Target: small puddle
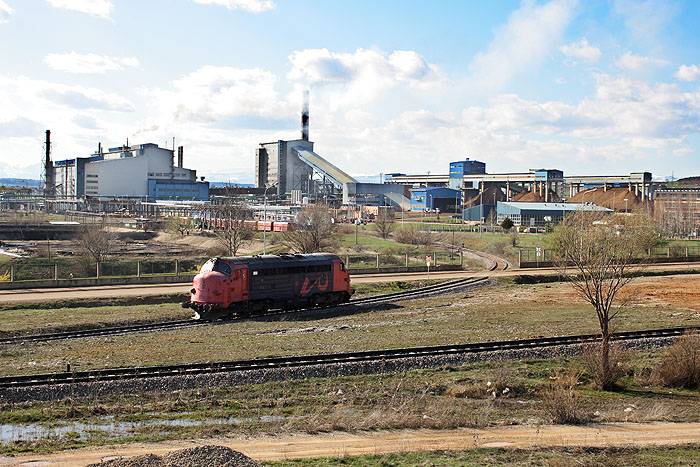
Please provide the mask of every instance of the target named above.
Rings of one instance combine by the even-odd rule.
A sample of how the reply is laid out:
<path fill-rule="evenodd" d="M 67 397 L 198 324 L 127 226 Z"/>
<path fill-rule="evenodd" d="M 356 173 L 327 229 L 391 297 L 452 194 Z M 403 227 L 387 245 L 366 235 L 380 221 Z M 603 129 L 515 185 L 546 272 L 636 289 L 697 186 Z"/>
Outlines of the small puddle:
<path fill-rule="evenodd" d="M 22 424 L 0 424 L 0 443 L 8 443 L 20 441 L 37 441 L 45 439 L 68 437 L 78 439 L 85 439 L 97 433 L 114 437 L 122 436 L 136 431 L 142 428 L 154 426 L 163 427 L 180 427 L 218 425 L 238 425 L 251 422 L 272 423 L 284 421 L 286 417 L 280 416 L 271 416 L 267 415 L 254 418 L 223 418 L 196 420 L 184 418 L 176 419 L 155 419 L 131 422 L 127 421 L 115 421 L 109 416 L 90 423 L 80 422 L 70 422 L 49 426 L 38 423 Z"/>

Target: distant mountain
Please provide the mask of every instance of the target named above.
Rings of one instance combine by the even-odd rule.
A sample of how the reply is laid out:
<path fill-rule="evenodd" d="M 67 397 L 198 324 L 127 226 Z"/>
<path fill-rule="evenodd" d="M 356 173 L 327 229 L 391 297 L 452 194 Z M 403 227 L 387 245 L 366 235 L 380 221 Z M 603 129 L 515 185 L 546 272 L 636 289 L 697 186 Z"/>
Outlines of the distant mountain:
<path fill-rule="evenodd" d="M 22 187 L 39 188 L 41 187 L 41 181 L 33 179 L 9 178 L 0 178 L 0 186 Z"/>
<path fill-rule="evenodd" d="M 666 185 L 673 188 L 692 187 L 696 187 L 700 186 L 700 176 L 692 176 L 688 177 L 682 178 L 667 182 Z"/>

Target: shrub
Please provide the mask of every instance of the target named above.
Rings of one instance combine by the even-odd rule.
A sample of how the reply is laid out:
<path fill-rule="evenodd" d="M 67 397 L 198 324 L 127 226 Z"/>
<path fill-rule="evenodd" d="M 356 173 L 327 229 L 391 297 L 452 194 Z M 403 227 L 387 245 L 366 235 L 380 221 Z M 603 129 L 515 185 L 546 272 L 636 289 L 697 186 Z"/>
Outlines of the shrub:
<path fill-rule="evenodd" d="M 662 361 L 652 372 L 651 378 L 654 383 L 669 387 L 674 387 L 692 389 L 696 389 L 700 387 L 700 334 L 691 334 L 680 337 L 676 341 L 667 351 Z"/>
<path fill-rule="evenodd" d="M 560 372 L 554 379 L 541 393 L 542 401 L 544 410 L 550 417 L 552 422 L 558 424 L 581 424 L 589 420 L 584 414 L 579 394 L 576 388 L 580 376 L 574 372 Z"/>
<path fill-rule="evenodd" d="M 509 231 L 514 225 L 513 221 L 508 217 L 506 217 L 502 222 L 500 225 L 504 230 Z"/>
<path fill-rule="evenodd" d="M 631 369 L 629 363 L 629 353 L 617 345 L 611 345 L 609 351 L 609 359 L 610 373 L 607 378 L 607 382 L 602 368 L 601 347 L 599 344 L 593 344 L 584 348 L 582 358 L 585 371 L 598 388 L 605 388 L 615 384 L 624 376 L 630 373 Z"/>

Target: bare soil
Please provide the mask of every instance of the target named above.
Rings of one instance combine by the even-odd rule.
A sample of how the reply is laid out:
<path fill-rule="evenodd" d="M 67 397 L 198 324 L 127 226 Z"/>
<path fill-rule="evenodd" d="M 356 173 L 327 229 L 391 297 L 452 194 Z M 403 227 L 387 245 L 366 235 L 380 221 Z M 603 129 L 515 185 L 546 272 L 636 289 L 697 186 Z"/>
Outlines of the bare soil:
<path fill-rule="evenodd" d="M 334 432 L 317 435 L 302 435 L 264 436 L 252 438 L 225 438 L 124 445 L 82 449 L 43 455 L 34 454 L 1 459 L 0 463 L 12 466 L 26 465 L 32 461 L 33 465 L 54 466 L 81 466 L 116 457 L 152 454 L 163 455 L 176 450 L 214 444 L 231 448 L 259 461 L 337 456 L 442 450 L 464 450 L 478 448 L 580 447 L 651 446 L 662 446 L 696 444 L 700 442 L 700 423 L 654 423 L 650 424 L 621 423 L 583 426 L 505 426 L 477 429 L 429 430 L 410 430 L 351 433 Z"/>

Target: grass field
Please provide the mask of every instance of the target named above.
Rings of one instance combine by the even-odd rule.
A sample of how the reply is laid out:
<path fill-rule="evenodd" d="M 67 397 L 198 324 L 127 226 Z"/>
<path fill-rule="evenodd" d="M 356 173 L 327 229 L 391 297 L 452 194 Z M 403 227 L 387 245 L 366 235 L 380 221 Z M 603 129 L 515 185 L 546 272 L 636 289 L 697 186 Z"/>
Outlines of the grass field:
<path fill-rule="evenodd" d="M 50 303 L 24 303 L 0 305 L 0 336 L 27 333 L 38 333 L 98 326 L 110 326 L 124 324 L 146 323 L 169 320 L 184 319 L 192 316 L 191 310 L 183 309 L 179 304 L 188 298 L 185 294 L 171 294 L 154 297 L 128 297 L 109 299 L 80 299 Z M 373 295 L 396 292 L 421 287 L 439 282 L 420 280 L 418 281 L 399 281 L 371 284 L 358 284 L 354 286 L 356 298 Z"/>
<path fill-rule="evenodd" d="M 26 346 L 10 346 L 0 349 L 0 375 L 60 371 L 68 361 L 75 370 L 108 367 L 254 358 L 258 357 L 366 350 L 371 349 L 445 344 L 597 332 L 597 324 L 590 306 L 575 298 L 567 284 L 514 285 L 509 282 L 464 293 L 363 308 L 292 313 L 279 318 L 271 317 L 181 330 L 73 340 L 69 342 L 49 342 Z M 673 299 L 678 294 L 664 295 L 672 281 L 689 290 L 698 290 L 699 279 L 696 275 L 683 278 L 646 278 L 650 295 L 636 294 L 638 300 L 630 302 L 618 324 L 618 330 L 627 330 L 676 326 L 700 325 L 697 298 L 687 296 L 680 300 Z M 21 325 L 26 331 L 28 315 L 36 323 L 60 319 L 60 313 L 37 310 L 33 313 L 3 312 L 3 329 L 9 330 Z M 158 314 L 182 313 L 177 304 L 156 308 Z M 150 313 L 151 306 L 129 312 Z M 113 308 L 107 315 L 119 317 L 120 311 Z M 77 316 L 86 309 L 67 312 L 69 316 Z M 696 308 L 687 308 L 693 299 Z"/>
<path fill-rule="evenodd" d="M 664 467 L 697 465 L 697 460 L 700 456 L 700 445 L 692 446 L 636 448 L 635 447 L 598 449 L 594 448 L 564 449 L 477 449 L 466 451 L 450 452 L 440 451 L 413 453 L 404 453 L 384 455 L 370 455 L 354 457 L 341 457 L 272 462 L 266 462 L 262 465 L 278 467 L 328 467 L 341 465 L 351 467 L 356 467 L 374 465 L 390 467 L 402 467 L 423 466 L 440 467 L 500 465 L 506 465 L 522 467 L 579 465 L 596 466 L 623 466 L 627 465 Z"/>
<path fill-rule="evenodd" d="M 324 378 L 221 387 L 211 387 L 163 393 L 145 393 L 77 399 L 46 403 L 0 404 L 0 424 L 6 433 L 19 433 L 26 425 L 46 435 L 32 442 L 6 442 L 0 446 L 0 454 L 34 451 L 45 451 L 114 443 L 187 439 L 227 435 L 242 436 L 270 433 L 318 432 L 501 426 L 549 424 L 551 419 L 542 406 L 543 390 L 550 382 L 550 378 L 563 368 L 582 368 L 581 360 L 573 359 L 491 362 L 438 369 L 418 370 L 395 374 Z M 637 353 L 631 361 L 632 372 L 623 382 L 624 391 L 604 393 L 593 390 L 586 374 L 582 373 L 579 393 L 581 416 L 593 422 L 699 421 L 700 413 L 696 410 L 700 399 L 700 391 L 670 389 L 651 386 L 645 378 L 646 369 L 654 366 L 660 357 L 658 352 Z M 499 387 L 496 398 L 490 393 Z M 406 462 L 418 455 L 407 455 Z"/>

